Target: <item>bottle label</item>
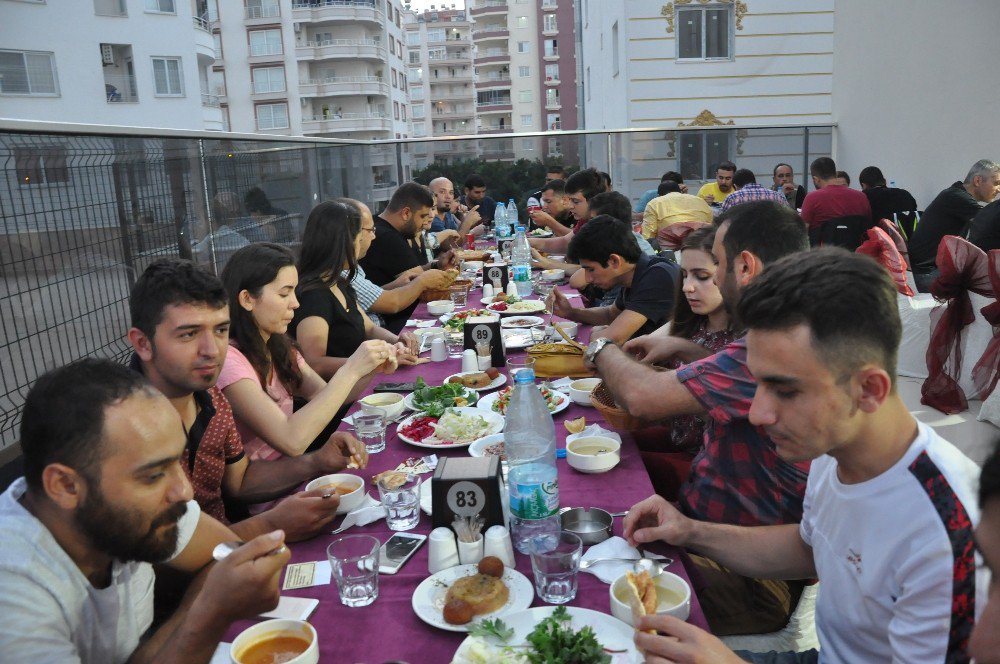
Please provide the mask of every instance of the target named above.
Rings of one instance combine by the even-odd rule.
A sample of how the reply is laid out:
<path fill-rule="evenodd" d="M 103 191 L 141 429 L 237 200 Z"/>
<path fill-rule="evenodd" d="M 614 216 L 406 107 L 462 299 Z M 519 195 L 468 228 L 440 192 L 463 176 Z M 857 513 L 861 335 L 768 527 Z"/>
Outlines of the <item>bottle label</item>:
<path fill-rule="evenodd" d="M 523 265 L 512 265 L 513 280 L 519 282 L 525 282 L 530 281 L 530 267 Z"/>
<path fill-rule="evenodd" d="M 542 519 L 555 515 L 558 510 L 558 479 L 548 482 L 524 484 L 511 482 L 509 487 L 511 512 L 514 516 L 524 519 Z"/>

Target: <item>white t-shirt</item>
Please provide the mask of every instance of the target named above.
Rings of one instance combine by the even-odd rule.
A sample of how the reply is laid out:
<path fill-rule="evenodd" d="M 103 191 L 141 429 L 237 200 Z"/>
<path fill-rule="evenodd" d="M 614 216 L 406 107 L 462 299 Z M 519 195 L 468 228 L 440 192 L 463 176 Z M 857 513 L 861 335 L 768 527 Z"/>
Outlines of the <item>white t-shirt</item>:
<path fill-rule="evenodd" d="M 918 435 L 902 459 L 880 476 L 859 484 L 845 485 L 837 478 L 837 461 L 826 455 L 812 462 L 804 502 L 804 514 L 800 529 L 803 540 L 811 545 L 821 585 L 816 610 L 821 662 L 946 662 L 963 648 L 975 620 L 985 603 L 989 576 L 974 551 L 972 532 L 980 517 L 976 497 L 979 467 L 925 424 L 919 424 Z"/>
<path fill-rule="evenodd" d="M 26 489 L 25 478 L 19 478 L 0 497 L 0 653 L 0 661 L 61 664 L 76 662 L 102 664 L 126 662 L 152 623 L 154 571 L 151 564 L 135 562 L 113 563 L 111 584 L 103 589 L 94 588 L 69 556 L 59 545 L 45 526 L 18 502 Z M 178 543 L 175 555 L 184 549 L 194 534 L 200 515 L 198 504 L 193 500 L 187 503 L 187 512 L 179 521 Z"/>

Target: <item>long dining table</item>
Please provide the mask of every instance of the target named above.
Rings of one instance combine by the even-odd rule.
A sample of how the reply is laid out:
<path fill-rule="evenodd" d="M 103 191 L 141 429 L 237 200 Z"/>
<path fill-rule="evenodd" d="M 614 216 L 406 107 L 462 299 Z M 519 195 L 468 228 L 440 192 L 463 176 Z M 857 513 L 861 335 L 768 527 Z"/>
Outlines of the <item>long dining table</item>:
<path fill-rule="evenodd" d="M 320 604 L 308 619 L 318 633 L 321 662 L 380 664 L 388 662 L 427 663 L 448 663 L 467 634 L 445 631 L 424 623 L 413 611 L 410 601 L 418 584 L 428 577 L 428 546 L 426 541 L 396 575 L 380 575 L 378 599 L 370 606 L 353 608 L 340 604 L 336 583 L 283 591 L 283 595 L 318 599 Z M 572 469 L 563 457 L 557 461 L 561 506 L 599 507 L 610 512 L 625 511 L 654 492 L 634 439 L 628 431 L 617 431 L 622 440 L 620 463 L 606 474 L 585 474 Z M 370 456 L 367 469 L 352 471 L 365 479 L 367 492 L 377 499 L 378 491 L 370 482 L 373 474 L 395 468 L 407 459 L 435 453 L 440 457 L 468 455 L 466 447 L 430 450 L 409 445 L 398 437 L 395 424 L 386 430 L 386 449 Z M 361 396 L 367 396 L 379 382 L 410 382 L 421 376 L 429 385 L 441 384 L 446 377 L 460 370 L 461 358 L 450 358 L 445 361 L 400 367 L 393 375 L 378 376 Z M 609 586 L 591 574 L 580 571 L 578 596 L 569 605 L 610 614 Z M 567 432 L 562 422 L 584 416 L 588 426 L 597 422 L 607 429 L 612 428 L 595 408 L 572 404 L 554 417 L 558 447 L 564 448 Z M 329 534 L 291 545 L 291 563 L 326 561 L 326 548 L 337 536 Z M 681 551 L 662 542 L 642 548 L 674 559 L 668 570 L 690 582 Z M 371 534 L 384 543 L 392 533 L 383 518 L 367 525 L 351 527 L 342 534 Z M 692 590 L 689 623 L 709 629 L 697 597 Z M 515 551 L 516 569 L 532 580 L 530 557 Z M 421 512 L 419 524 L 412 531 L 427 535 L 432 528 L 430 517 Z M 226 637 L 229 642 L 253 621 L 242 621 L 233 625 Z M 433 319 L 421 302 L 410 319 L 424 321 Z M 481 290 L 476 289 L 469 292 L 469 307 L 480 307 Z M 622 518 L 614 518 L 613 535 L 622 535 Z M 577 339 L 585 343 L 591 330 L 582 325 Z M 531 606 L 548 606 L 535 596 Z M 331 530 L 341 523 L 339 515 L 331 525 Z M 350 424 L 342 423 L 341 430 L 350 431 Z M 423 481 L 430 481 L 431 474 L 424 474 Z M 509 356 L 524 351 L 508 351 Z M 350 413 L 359 411 L 356 404 Z"/>

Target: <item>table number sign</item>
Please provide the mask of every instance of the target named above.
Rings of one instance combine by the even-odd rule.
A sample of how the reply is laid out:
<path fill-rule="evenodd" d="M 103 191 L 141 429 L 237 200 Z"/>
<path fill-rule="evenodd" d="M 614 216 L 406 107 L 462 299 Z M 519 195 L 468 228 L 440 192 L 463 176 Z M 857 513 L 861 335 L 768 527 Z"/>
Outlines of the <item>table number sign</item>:
<path fill-rule="evenodd" d="M 501 334 L 500 322 L 498 316 L 477 316 L 467 318 L 464 327 L 464 348 L 476 350 L 477 343 L 488 343 L 490 347 L 491 361 L 491 366 L 501 368 L 505 366 L 506 359 Z"/>
<path fill-rule="evenodd" d="M 451 526 L 456 516 L 466 517 L 479 516 L 485 520 L 484 530 L 494 525 L 504 525 L 500 462 L 497 456 L 479 457 L 446 457 L 441 459 L 433 476 L 431 486 L 433 527 Z"/>
<path fill-rule="evenodd" d="M 485 265 L 483 269 L 483 283 L 489 283 L 494 285 L 495 294 L 500 294 L 506 290 L 509 279 L 508 269 L 506 263 L 491 263 Z M 496 287 L 499 283 L 499 289 Z"/>

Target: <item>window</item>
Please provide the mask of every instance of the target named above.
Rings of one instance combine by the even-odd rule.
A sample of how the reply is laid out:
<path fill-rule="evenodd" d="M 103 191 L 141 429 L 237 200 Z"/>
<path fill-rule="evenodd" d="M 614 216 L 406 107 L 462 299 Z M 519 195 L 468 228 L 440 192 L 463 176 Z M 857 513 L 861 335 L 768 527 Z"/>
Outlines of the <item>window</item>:
<path fill-rule="evenodd" d="M 530 66 L 519 66 L 518 71 L 519 73 L 519 77 L 530 77 Z"/>
<path fill-rule="evenodd" d="M 547 81 L 559 81 L 559 64 L 545 64 L 545 77 Z"/>
<path fill-rule="evenodd" d="M 250 56 L 277 55 L 282 54 L 282 43 L 280 30 L 276 29 L 269 29 L 267 30 L 257 30 L 249 32 L 250 46 Z"/>
<path fill-rule="evenodd" d="M 401 104 L 400 106 L 401 118 L 403 121 L 407 120 L 407 113 L 405 104 Z"/>
<path fill-rule="evenodd" d="M 69 172 L 66 162 L 66 152 L 63 147 L 48 147 L 14 148 L 16 176 L 19 184 L 23 186 L 50 183 L 69 182 Z"/>
<path fill-rule="evenodd" d="M 612 27 L 612 68 L 613 76 L 617 76 L 619 73 L 619 31 L 618 22 L 616 21 Z"/>
<path fill-rule="evenodd" d="M 591 71 L 589 65 L 586 69 L 586 80 L 585 84 L 586 92 L 586 97 L 589 102 L 591 99 Z"/>
<path fill-rule="evenodd" d="M 406 36 L 407 41 L 407 45 L 412 46 L 419 46 L 421 42 L 420 35 L 419 31 L 407 31 Z"/>
<path fill-rule="evenodd" d="M 127 9 L 125 0 L 94 0 L 95 15 L 120 17 L 127 16 Z"/>
<path fill-rule="evenodd" d="M 220 33 L 217 32 L 213 34 L 214 54 L 216 59 L 222 59 L 223 55 L 222 48 L 222 41 Z"/>
<path fill-rule="evenodd" d="M 425 107 L 421 104 L 415 105 L 412 109 L 412 117 L 415 119 L 421 119 L 425 117 Z"/>
<path fill-rule="evenodd" d="M 445 30 L 442 28 L 438 28 L 434 29 L 427 29 L 427 42 L 436 42 L 445 41 Z"/>
<path fill-rule="evenodd" d="M 532 92 L 529 90 L 520 90 L 519 93 L 519 101 L 523 103 L 532 102 Z"/>
<path fill-rule="evenodd" d="M 411 88 L 411 99 L 414 101 L 422 101 L 424 98 L 424 90 L 423 86 L 418 86 Z"/>
<path fill-rule="evenodd" d="M 54 95 L 58 94 L 54 57 L 52 52 L 16 51 L 0 51 L 0 94 L 47 95 Z"/>
<path fill-rule="evenodd" d="M 286 88 L 285 84 L 284 67 L 265 67 L 252 69 L 253 83 L 253 87 L 254 93 L 277 93 L 284 92 Z"/>
<path fill-rule="evenodd" d="M 398 88 L 398 82 L 397 71 L 393 68 L 391 71 L 391 84 L 393 88 Z"/>
<path fill-rule="evenodd" d="M 533 123 L 533 118 L 532 114 L 524 114 L 520 116 L 521 127 L 531 127 Z"/>
<path fill-rule="evenodd" d="M 409 54 L 409 64 L 420 64 L 420 55 L 419 51 L 411 51 Z"/>
<path fill-rule="evenodd" d="M 530 53 L 530 43 L 527 41 L 518 41 L 517 44 L 517 49 L 518 53 Z"/>
<path fill-rule="evenodd" d="M 159 96 L 183 96 L 183 90 L 180 58 L 160 58 L 152 57 L 154 80 L 155 94 Z"/>
<path fill-rule="evenodd" d="M 171 13 L 176 13 L 174 2 L 174 0 L 145 0 L 145 10 L 148 12 Z"/>
<path fill-rule="evenodd" d="M 414 122 L 414 136 L 421 137 L 426 135 L 426 126 L 424 122 Z"/>
<path fill-rule="evenodd" d="M 546 106 L 560 106 L 559 91 L 557 88 L 546 89 Z"/>
<path fill-rule="evenodd" d="M 523 138 L 521 142 L 522 148 L 524 150 L 529 151 L 534 149 L 534 139 L 530 138 Z"/>
<path fill-rule="evenodd" d="M 550 32 L 558 32 L 557 21 L 557 16 L 554 14 L 546 14 L 543 19 L 543 31 Z"/>
<path fill-rule="evenodd" d="M 389 48 L 390 54 L 395 55 L 395 44 L 393 40 L 389 38 Z"/>
<path fill-rule="evenodd" d="M 280 8 L 278 4 L 278 0 L 247 0 L 245 14 L 247 18 L 255 18 L 276 17 L 280 16 Z"/>
<path fill-rule="evenodd" d="M 422 79 L 422 68 L 410 68 L 408 71 L 408 80 L 412 83 L 420 83 Z"/>
<path fill-rule="evenodd" d="M 544 57 L 557 56 L 558 54 L 558 48 L 556 39 L 545 39 L 544 42 Z"/>
<path fill-rule="evenodd" d="M 397 39 L 396 41 L 397 47 L 397 53 L 401 60 L 403 58 L 404 52 L 403 45 L 401 41 Z"/>
<path fill-rule="evenodd" d="M 395 121 L 400 119 L 400 110 L 399 103 L 394 101 L 393 104 L 393 113 Z"/>
<path fill-rule="evenodd" d="M 677 9 L 677 59 L 708 60 L 731 59 L 732 55 L 731 45 L 733 41 L 733 7 L 720 8 L 705 7 L 705 8 Z"/>
<path fill-rule="evenodd" d="M 527 16 L 518 16 L 516 19 L 516 27 L 523 28 L 527 26 Z"/>
<path fill-rule="evenodd" d="M 685 180 L 710 180 L 714 179 L 717 166 L 720 162 L 730 159 L 730 140 L 732 132 L 728 131 L 700 131 L 690 132 L 686 131 L 681 134 L 680 141 L 680 170 Z"/>
<path fill-rule="evenodd" d="M 256 106 L 257 124 L 257 130 L 280 129 L 288 128 L 288 113 L 287 104 L 282 103 L 280 104 L 262 104 Z"/>

